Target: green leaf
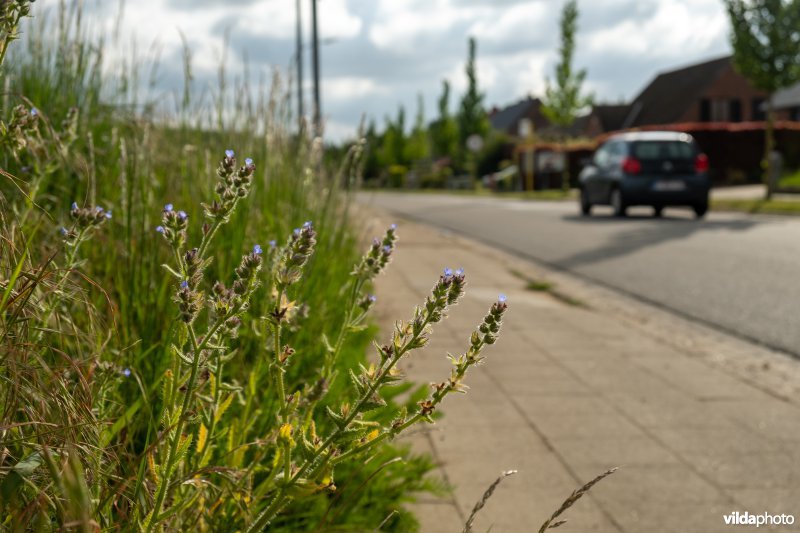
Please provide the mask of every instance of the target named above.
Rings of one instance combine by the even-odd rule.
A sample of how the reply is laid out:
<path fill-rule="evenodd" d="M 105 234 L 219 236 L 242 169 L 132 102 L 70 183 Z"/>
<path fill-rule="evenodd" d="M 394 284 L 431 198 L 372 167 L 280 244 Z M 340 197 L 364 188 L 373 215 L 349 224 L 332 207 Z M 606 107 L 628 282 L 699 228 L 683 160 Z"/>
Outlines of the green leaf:
<path fill-rule="evenodd" d="M 161 266 L 168 272 L 180 280 L 183 280 L 184 276 L 181 274 L 177 272 L 168 265 L 166 264 L 162 264 Z"/>

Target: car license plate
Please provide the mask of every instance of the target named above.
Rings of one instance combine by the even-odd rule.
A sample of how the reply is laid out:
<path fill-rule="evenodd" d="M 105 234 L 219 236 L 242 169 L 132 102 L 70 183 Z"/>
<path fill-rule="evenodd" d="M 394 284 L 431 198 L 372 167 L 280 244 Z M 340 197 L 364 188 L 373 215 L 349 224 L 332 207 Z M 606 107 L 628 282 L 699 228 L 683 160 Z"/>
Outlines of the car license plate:
<path fill-rule="evenodd" d="M 659 191 L 682 191 L 686 189 L 686 185 L 685 182 L 678 180 L 663 180 L 655 183 L 654 186 L 654 190 Z"/>

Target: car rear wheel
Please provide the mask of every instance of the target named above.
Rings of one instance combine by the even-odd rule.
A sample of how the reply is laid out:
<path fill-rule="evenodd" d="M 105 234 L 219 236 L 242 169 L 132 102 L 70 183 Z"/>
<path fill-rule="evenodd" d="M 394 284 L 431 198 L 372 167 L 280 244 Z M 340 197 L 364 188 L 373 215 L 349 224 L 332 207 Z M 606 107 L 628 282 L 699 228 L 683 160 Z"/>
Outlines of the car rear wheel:
<path fill-rule="evenodd" d="M 624 202 L 622 194 L 620 189 L 616 188 L 611 191 L 610 199 L 610 203 L 613 209 L 614 216 L 618 217 L 622 217 L 626 216 L 627 212 L 627 208 Z"/>
<path fill-rule="evenodd" d="M 697 218 L 701 218 L 704 217 L 708 210 L 708 204 L 707 202 L 703 202 L 699 204 L 696 204 L 693 208 L 694 211 Z"/>
<path fill-rule="evenodd" d="M 580 194 L 580 204 L 581 214 L 585 216 L 591 216 L 591 211 L 592 205 L 589 201 L 587 192 L 583 189 L 581 189 Z"/>

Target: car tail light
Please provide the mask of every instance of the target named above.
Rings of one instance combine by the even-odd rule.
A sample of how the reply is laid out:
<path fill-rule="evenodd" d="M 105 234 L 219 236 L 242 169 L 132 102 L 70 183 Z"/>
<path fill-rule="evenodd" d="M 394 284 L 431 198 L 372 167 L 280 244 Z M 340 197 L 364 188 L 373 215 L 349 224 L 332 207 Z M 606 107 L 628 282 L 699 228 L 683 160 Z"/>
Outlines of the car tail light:
<path fill-rule="evenodd" d="M 639 174 L 642 169 L 640 161 L 632 157 L 628 157 L 623 160 L 622 167 L 623 172 L 627 174 Z"/>
<path fill-rule="evenodd" d="M 696 156 L 695 163 L 695 169 L 696 173 L 706 173 L 709 169 L 709 160 L 706 155 L 702 153 Z"/>

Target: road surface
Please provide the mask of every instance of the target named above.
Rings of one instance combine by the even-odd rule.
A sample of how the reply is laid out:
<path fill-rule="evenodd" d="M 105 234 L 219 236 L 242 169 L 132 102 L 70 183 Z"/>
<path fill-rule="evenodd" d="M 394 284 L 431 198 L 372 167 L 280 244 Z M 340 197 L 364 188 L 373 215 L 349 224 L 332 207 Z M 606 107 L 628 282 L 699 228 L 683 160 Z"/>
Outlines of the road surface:
<path fill-rule="evenodd" d="M 572 202 L 539 202 L 438 194 L 362 193 L 357 200 L 473 238 L 510 252 L 583 277 L 745 338 L 796 355 L 800 355 L 800 218 L 711 212 L 704 220 L 695 220 L 687 210 L 666 209 L 664 218 L 656 219 L 649 208 L 632 208 L 625 219 L 612 218 L 609 208 L 595 207 L 592 217 L 579 217 L 577 204 Z"/>

